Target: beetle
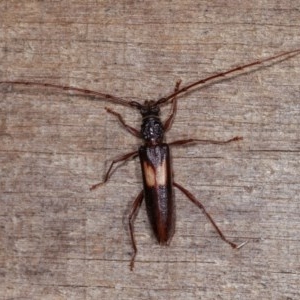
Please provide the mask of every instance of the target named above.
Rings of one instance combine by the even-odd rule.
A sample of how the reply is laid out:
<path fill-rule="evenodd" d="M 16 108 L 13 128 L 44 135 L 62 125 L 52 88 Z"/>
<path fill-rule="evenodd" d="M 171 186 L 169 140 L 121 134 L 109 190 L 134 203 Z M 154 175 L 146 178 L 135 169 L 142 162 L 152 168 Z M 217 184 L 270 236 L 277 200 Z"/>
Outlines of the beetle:
<path fill-rule="evenodd" d="M 164 134 L 171 128 L 177 109 L 177 103 L 178 95 L 182 94 L 188 91 L 192 88 L 208 82 L 214 79 L 221 78 L 226 75 L 281 58 L 285 59 L 290 58 L 300 53 L 300 49 L 283 52 L 273 56 L 236 67 L 224 72 L 218 73 L 203 79 L 197 81 L 180 88 L 181 81 L 177 81 L 174 91 L 165 97 L 155 100 L 147 100 L 142 104 L 135 101 L 128 101 L 112 95 L 71 86 L 66 86 L 48 83 L 12 80 L 0 81 L 0 84 L 26 85 L 47 87 L 76 92 L 101 98 L 106 101 L 128 106 L 136 109 L 140 112 L 142 119 L 141 130 L 137 130 L 126 123 L 120 114 L 107 107 L 106 111 L 117 118 L 124 128 L 131 134 L 143 140 L 144 144 L 137 150 L 120 156 L 112 161 L 106 173 L 103 181 L 90 187 L 90 190 L 94 190 L 107 182 L 111 176 L 115 164 L 139 157 L 142 172 L 143 182 L 143 189 L 138 195 L 134 201 L 129 216 L 129 224 L 130 234 L 133 252 L 130 262 L 130 269 L 133 270 L 135 259 L 137 252 L 137 248 L 134 236 L 134 221 L 143 200 L 145 198 L 147 214 L 154 234 L 159 244 L 164 244 L 168 245 L 174 234 L 175 226 L 173 186 L 180 190 L 193 203 L 203 212 L 217 232 L 222 240 L 229 244 L 232 248 L 239 249 L 248 242 L 236 244 L 226 238 L 213 219 L 200 201 L 195 198 L 188 190 L 173 180 L 172 168 L 170 157 L 170 146 L 182 145 L 199 143 L 204 144 L 217 144 L 222 145 L 242 140 L 242 137 L 236 136 L 228 140 L 220 141 L 213 140 L 191 139 L 176 140 L 168 144 L 164 142 Z M 160 106 L 170 101 L 172 106 L 170 115 L 164 123 L 160 118 Z"/>

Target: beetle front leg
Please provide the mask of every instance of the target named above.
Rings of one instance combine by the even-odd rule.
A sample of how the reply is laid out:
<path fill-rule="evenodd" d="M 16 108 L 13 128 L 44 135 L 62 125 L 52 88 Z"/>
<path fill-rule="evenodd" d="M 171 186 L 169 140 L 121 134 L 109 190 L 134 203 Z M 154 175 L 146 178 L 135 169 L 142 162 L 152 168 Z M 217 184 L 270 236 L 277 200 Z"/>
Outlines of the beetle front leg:
<path fill-rule="evenodd" d="M 171 112 L 168 118 L 165 122 L 164 124 L 164 128 L 165 132 L 171 129 L 171 127 L 177 111 L 177 97 L 175 96 L 172 100 L 172 105 Z M 177 92 L 179 89 L 179 85 L 180 87 L 181 80 L 178 80 L 176 83 L 175 87 L 174 92 Z"/>
<path fill-rule="evenodd" d="M 105 107 L 107 108 L 105 108 L 107 112 L 117 117 L 118 119 L 126 130 L 133 135 L 139 138 L 141 138 L 140 132 L 136 129 L 128 125 L 127 125 L 122 116 L 118 113 L 109 108 Z"/>
<path fill-rule="evenodd" d="M 104 176 L 104 181 L 93 185 L 93 186 L 90 187 L 90 190 L 93 190 L 97 188 L 106 183 L 111 176 L 113 172 L 114 171 L 120 166 L 118 166 L 113 170 L 112 171 L 114 164 L 115 164 L 119 162 L 125 162 L 130 159 L 134 159 L 138 155 L 138 151 L 134 151 L 129 153 L 128 153 L 117 158 L 112 161 L 108 170 L 106 173 L 105 178 Z"/>
<path fill-rule="evenodd" d="M 133 253 L 131 259 L 130 266 L 130 270 L 132 271 L 134 267 L 134 263 L 137 252 L 137 249 L 134 236 L 134 224 L 133 224 L 137 214 L 142 202 L 144 196 L 143 194 L 143 190 L 142 190 L 137 197 L 134 202 L 132 206 L 131 211 L 129 217 L 129 223 L 130 235 L 133 249 Z"/>

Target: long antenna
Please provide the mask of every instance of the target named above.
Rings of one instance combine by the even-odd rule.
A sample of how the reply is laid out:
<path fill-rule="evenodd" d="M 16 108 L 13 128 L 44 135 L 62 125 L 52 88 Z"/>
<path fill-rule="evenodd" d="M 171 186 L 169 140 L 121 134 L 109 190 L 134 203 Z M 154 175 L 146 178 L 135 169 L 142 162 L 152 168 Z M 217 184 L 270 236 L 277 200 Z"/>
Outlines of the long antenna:
<path fill-rule="evenodd" d="M 0 81 L 0 84 L 4 84 L 23 85 L 40 86 L 45 87 L 49 87 L 62 90 L 73 91 L 78 92 L 82 94 L 100 97 L 109 101 L 117 103 L 122 105 L 129 106 L 135 106 L 137 105 L 131 103 L 134 101 L 126 101 L 126 100 L 112 95 L 99 92 L 86 89 L 82 88 L 77 88 L 77 87 L 61 85 L 48 83 L 44 83 L 27 81 Z"/>
<path fill-rule="evenodd" d="M 183 87 L 177 91 L 157 100 L 154 104 L 159 105 L 165 103 L 176 96 L 185 92 L 196 86 L 209 82 L 211 80 L 222 77 L 235 72 L 247 69 L 256 65 L 261 65 L 269 61 L 272 61 L 281 57 L 288 56 L 284 59 L 292 58 L 300 53 L 300 48 L 293 50 L 289 51 L 280 53 L 271 57 L 259 60 L 240 66 L 231 69 L 227 71 L 215 74 L 187 85 Z M 10 80 L 5 81 L 0 81 L 0 84 L 26 85 L 48 87 L 63 90 L 70 91 L 74 91 L 82 94 L 100 97 L 108 101 L 112 102 L 126 106 L 134 107 L 140 109 L 143 105 L 135 101 L 128 101 L 124 99 L 108 94 L 103 93 L 91 90 L 69 86 L 47 83 L 34 82 L 30 81 L 25 81 L 17 80 L 19 81 Z"/>
<path fill-rule="evenodd" d="M 215 74 L 203 79 L 197 81 L 187 85 L 183 87 L 177 91 L 170 94 L 156 101 L 156 104 L 159 105 L 164 103 L 178 95 L 183 93 L 189 90 L 193 87 L 206 83 L 211 80 L 222 77 L 229 74 L 242 70 L 244 70 L 256 65 L 260 65 L 284 56 L 288 56 L 284 59 L 287 59 L 295 56 L 299 54 L 300 53 L 300 49 L 297 49 L 289 51 L 280 53 L 271 57 L 259 60 L 243 65 L 233 68 L 227 71 Z"/>

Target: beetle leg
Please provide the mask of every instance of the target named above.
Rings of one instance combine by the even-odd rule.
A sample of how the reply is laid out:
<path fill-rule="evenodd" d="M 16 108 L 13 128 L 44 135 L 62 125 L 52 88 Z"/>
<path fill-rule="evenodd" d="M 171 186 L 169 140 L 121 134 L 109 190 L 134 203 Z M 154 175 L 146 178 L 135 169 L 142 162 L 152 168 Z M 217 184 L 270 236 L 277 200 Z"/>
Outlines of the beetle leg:
<path fill-rule="evenodd" d="M 126 123 L 121 115 L 121 114 L 118 113 L 111 109 L 106 107 L 107 108 L 105 108 L 107 112 L 117 117 L 118 119 L 127 131 L 133 135 L 139 138 L 141 138 L 141 136 L 139 130 L 136 129 L 126 124 Z"/>
<path fill-rule="evenodd" d="M 232 242 L 227 239 L 214 221 L 212 217 L 210 215 L 206 210 L 202 203 L 193 196 L 190 192 L 180 185 L 175 182 L 174 181 L 174 186 L 176 187 L 184 193 L 190 201 L 200 208 L 204 214 L 206 216 L 213 226 L 218 233 L 222 240 L 229 244 L 232 248 L 238 249 L 245 245 L 247 242 L 247 241 L 240 244 L 239 245 Z"/>
<path fill-rule="evenodd" d="M 134 267 L 134 263 L 135 257 L 137 253 L 137 249 L 134 236 L 134 222 L 137 214 L 142 202 L 144 196 L 143 193 L 143 189 L 138 195 L 133 204 L 131 210 L 129 217 L 129 223 L 130 235 L 133 249 L 133 253 L 131 258 L 130 267 L 131 271 L 132 271 Z"/>
<path fill-rule="evenodd" d="M 237 136 L 225 141 L 210 140 L 194 139 L 189 139 L 173 141 L 174 142 L 169 143 L 169 145 L 182 145 L 195 143 L 210 144 L 219 144 L 221 145 L 236 141 L 243 140 L 243 137 Z"/>
<path fill-rule="evenodd" d="M 177 97 L 175 96 L 172 100 L 172 104 L 171 113 L 168 118 L 165 122 L 164 124 L 164 128 L 165 132 L 169 130 L 170 130 L 171 127 L 177 111 Z M 177 92 L 179 89 L 179 85 L 180 87 L 181 80 L 178 80 L 176 83 L 175 87 L 174 92 Z"/>
<path fill-rule="evenodd" d="M 118 166 L 113 170 L 112 169 L 114 165 L 115 164 L 119 162 L 125 162 L 130 159 L 132 158 L 133 159 L 138 156 L 138 151 L 134 151 L 132 152 L 131 152 L 116 158 L 112 161 L 108 170 L 106 173 L 105 178 L 104 176 L 104 181 L 93 185 L 90 188 L 90 190 L 93 190 L 106 183 L 111 176 L 112 174 L 120 165 Z"/>

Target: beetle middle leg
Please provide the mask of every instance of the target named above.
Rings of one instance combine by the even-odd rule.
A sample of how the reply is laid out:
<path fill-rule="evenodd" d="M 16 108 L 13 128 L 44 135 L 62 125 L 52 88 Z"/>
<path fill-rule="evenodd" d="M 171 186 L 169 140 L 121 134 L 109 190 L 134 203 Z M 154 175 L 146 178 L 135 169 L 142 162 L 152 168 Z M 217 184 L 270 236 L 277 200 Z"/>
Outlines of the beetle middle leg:
<path fill-rule="evenodd" d="M 136 158 L 138 154 L 138 151 L 134 151 L 129 153 L 128 153 L 116 158 L 112 161 L 108 170 L 106 173 L 106 174 L 103 181 L 99 183 L 95 184 L 90 187 L 90 190 L 93 190 L 99 187 L 104 184 L 108 181 L 112 174 L 120 165 L 118 166 L 113 170 L 114 163 L 115 164 L 119 162 L 126 162 L 127 160 Z"/>
<path fill-rule="evenodd" d="M 218 144 L 220 145 L 229 143 L 241 140 L 243 140 L 243 137 L 237 136 L 227 140 L 223 141 L 213 140 L 193 139 L 187 139 L 174 141 L 168 144 L 171 145 L 182 145 L 195 143 L 210 144 Z"/>
<path fill-rule="evenodd" d="M 113 169 L 114 164 L 118 163 L 119 162 L 126 162 L 127 160 L 136 158 L 138 154 L 138 151 L 135 151 L 128 153 L 113 159 L 107 172 L 104 178 L 104 181 L 93 185 L 90 188 L 90 190 L 93 190 L 97 188 L 106 183 L 111 176 L 113 172 L 112 167 Z M 122 116 L 118 113 L 109 108 L 105 108 L 107 112 L 117 117 L 118 119 L 126 130 L 133 135 L 139 138 L 140 138 L 140 134 L 138 130 L 134 128 L 129 125 L 127 125 Z M 118 167 L 119 166 L 115 167 L 118 168 Z"/>
<path fill-rule="evenodd" d="M 186 189 L 177 183 L 173 181 L 173 185 L 183 192 L 187 197 L 190 201 L 200 208 L 204 214 L 206 216 L 213 226 L 218 233 L 221 239 L 227 243 L 233 248 L 238 249 L 245 245 L 247 242 L 247 241 L 240 244 L 239 245 L 234 243 L 227 239 L 214 221 L 212 217 L 210 215 L 206 210 L 203 204 L 198 200 Z"/>

